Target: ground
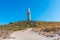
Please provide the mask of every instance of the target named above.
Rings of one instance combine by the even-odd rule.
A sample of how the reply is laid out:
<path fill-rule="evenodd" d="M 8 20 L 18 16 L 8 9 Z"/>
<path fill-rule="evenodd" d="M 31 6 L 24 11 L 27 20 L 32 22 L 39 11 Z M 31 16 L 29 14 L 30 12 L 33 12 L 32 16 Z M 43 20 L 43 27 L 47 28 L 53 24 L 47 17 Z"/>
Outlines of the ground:
<path fill-rule="evenodd" d="M 54 40 L 55 38 L 55 40 L 59 38 L 57 37 L 60 37 L 60 36 L 50 37 L 47 37 L 43 35 L 39 35 L 39 34 L 32 31 L 32 28 L 30 28 L 26 30 L 17 31 L 12 34 L 9 36 L 11 38 L 5 39 L 3 40 Z"/>

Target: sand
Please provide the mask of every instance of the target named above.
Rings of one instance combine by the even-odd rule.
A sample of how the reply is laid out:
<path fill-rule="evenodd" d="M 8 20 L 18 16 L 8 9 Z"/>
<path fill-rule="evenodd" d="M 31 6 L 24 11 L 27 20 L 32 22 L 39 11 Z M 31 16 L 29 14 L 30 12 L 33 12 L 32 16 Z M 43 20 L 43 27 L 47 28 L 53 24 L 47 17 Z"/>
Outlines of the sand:
<path fill-rule="evenodd" d="M 58 40 L 56 39 L 60 36 L 52 37 L 47 37 L 43 35 L 39 35 L 38 33 L 32 32 L 32 28 L 30 28 L 26 30 L 17 31 L 10 35 L 7 39 L 2 39 L 5 40 L 56 40 L 54 39 Z"/>

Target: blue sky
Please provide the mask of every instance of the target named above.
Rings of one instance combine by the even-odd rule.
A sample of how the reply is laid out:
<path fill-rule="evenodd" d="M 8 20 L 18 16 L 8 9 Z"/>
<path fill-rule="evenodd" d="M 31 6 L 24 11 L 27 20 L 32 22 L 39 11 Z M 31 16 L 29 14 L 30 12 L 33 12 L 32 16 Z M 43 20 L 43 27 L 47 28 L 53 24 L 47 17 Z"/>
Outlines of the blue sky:
<path fill-rule="evenodd" d="M 32 20 L 45 21 L 60 21 L 60 0 L 0 0 L 0 24 L 6 24 L 10 22 L 14 22 L 18 21 L 27 20 L 27 13 L 26 15 L 27 8 L 30 8 L 31 10 L 31 14 Z"/>

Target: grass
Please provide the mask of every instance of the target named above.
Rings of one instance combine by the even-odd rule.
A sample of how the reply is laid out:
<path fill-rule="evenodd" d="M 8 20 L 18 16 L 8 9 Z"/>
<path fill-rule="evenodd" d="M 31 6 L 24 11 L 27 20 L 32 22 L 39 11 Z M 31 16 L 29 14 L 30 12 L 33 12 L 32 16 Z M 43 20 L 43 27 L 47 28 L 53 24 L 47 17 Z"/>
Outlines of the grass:
<path fill-rule="evenodd" d="M 24 30 L 28 28 L 37 28 L 35 29 L 41 28 L 43 30 L 48 30 L 52 31 L 56 29 L 60 28 L 60 22 L 47 22 L 43 21 L 45 22 L 32 21 L 28 23 L 27 21 L 22 21 L 18 22 L 12 23 L 14 22 L 12 22 L 6 25 L 2 25 L 2 27 L 0 27 L 0 30 L 6 30 L 13 31 Z"/>

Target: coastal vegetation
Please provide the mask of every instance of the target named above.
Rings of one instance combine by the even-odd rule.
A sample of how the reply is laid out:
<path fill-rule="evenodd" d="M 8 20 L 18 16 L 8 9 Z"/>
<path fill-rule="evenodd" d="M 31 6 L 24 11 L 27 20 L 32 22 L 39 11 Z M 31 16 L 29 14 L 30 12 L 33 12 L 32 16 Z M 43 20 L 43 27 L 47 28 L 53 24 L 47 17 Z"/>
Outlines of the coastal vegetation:
<path fill-rule="evenodd" d="M 47 22 L 43 21 L 45 22 L 37 21 L 33 21 L 29 22 L 25 21 L 21 21 L 17 22 L 13 23 L 15 22 L 9 22 L 11 23 L 0 26 L 0 31 L 3 30 L 15 31 L 22 30 L 29 28 L 34 28 L 38 29 L 39 28 L 45 31 L 49 31 L 47 30 L 52 31 L 57 31 L 60 27 L 60 22 Z"/>
<path fill-rule="evenodd" d="M 29 28 L 32 28 L 32 30 L 39 33 L 39 34 L 43 32 L 43 35 L 46 35 L 46 33 L 50 34 L 53 33 L 51 32 L 56 33 L 60 35 L 60 22 L 47 22 L 43 21 L 45 22 L 37 21 L 29 21 L 31 22 L 25 21 L 21 21 L 17 22 L 11 22 L 8 24 L 0 25 L 0 36 L 4 38 L 5 38 L 7 34 L 9 35 L 11 33 L 15 31 L 25 30 Z M 3 35 L 4 35 L 4 36 L 3 37 Z"/>

